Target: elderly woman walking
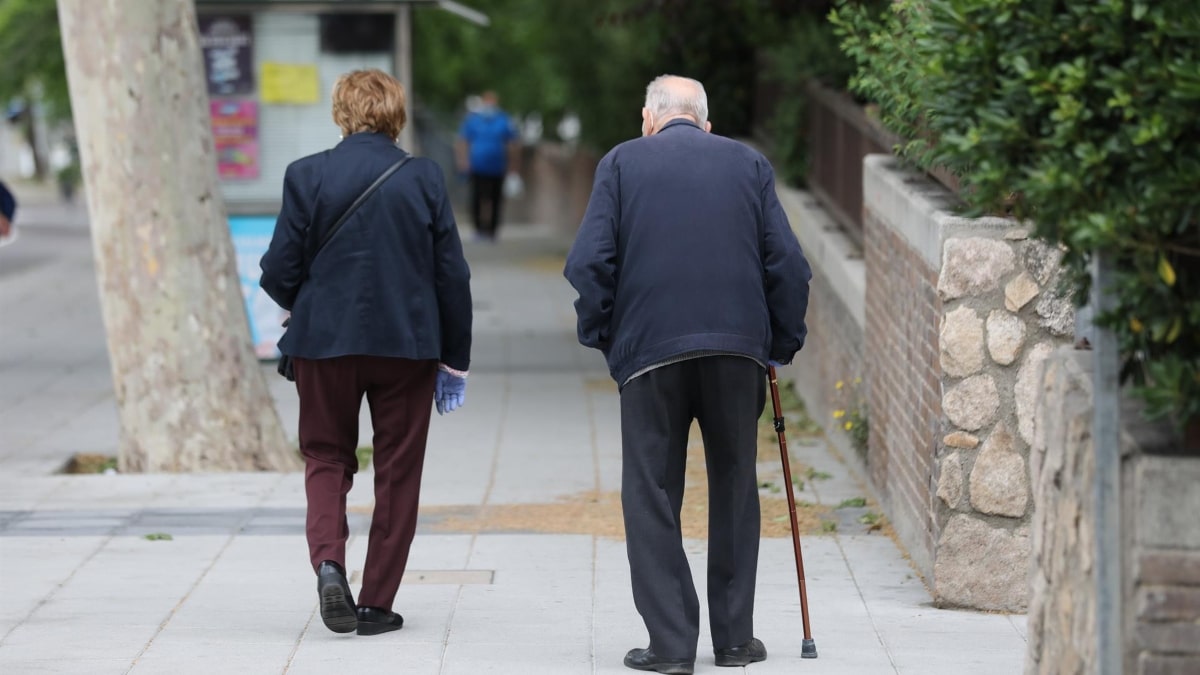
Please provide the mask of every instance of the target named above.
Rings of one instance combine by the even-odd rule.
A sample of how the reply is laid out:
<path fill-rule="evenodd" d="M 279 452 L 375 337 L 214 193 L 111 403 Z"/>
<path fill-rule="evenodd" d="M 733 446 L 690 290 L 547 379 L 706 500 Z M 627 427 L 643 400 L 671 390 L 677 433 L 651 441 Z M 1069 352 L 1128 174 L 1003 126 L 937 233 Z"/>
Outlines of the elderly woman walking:
<path fill-rule="evenodd" d="M 404 89 L 398 81 L 377 69 L 344 74 L 333 87 L 333 117 L 344 139 L 332 149 L 294 161 L 285 172 L 281 210 L 270 246 L 261 262 L 261 287 L 292 316 L 278 347 L 291 361 L 300 401 L 299 442 L 306 464 L 307 534 L 311 563 L 317 574 L 322 619 L 330 630 L 371 635 L 399 629 L 404 621 L 392 608 L 415 534 L 419 490 L 433 399 L 440 415 L 463 404 L 470 353 L 472 311 L 468 269 L 440 167 L 430 160 L 413 158 L 395 144 L 407 118 Z M 356 606 L 345 575 L 346 497 L 357 469 L 358 414 L 364 394 L 369 405 L 374 433 L 375 501 L 360 595 Z"/>

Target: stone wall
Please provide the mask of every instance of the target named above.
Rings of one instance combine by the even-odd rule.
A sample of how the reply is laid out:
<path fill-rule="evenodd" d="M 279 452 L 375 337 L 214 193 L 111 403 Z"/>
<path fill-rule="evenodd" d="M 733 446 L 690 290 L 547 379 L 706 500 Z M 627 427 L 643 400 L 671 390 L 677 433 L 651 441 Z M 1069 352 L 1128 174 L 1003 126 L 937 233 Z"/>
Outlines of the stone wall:
<path fill-rule="evenodd" d="M 1070 339 L 1074 321 L 1070 303 L 1058 294 L 1059 250 L 1028 238 L 1027 230 L 1009 219 L 954 217 L 952 196 L 928 179 L 904 169 L 890 156 L 871 156 L 865 160 L 866 287 L 865 350 L 871 429 L 867 460 L 870 476 L 899 535 L 920 570 L 930 578 L 939 605 L 1020 611 L 1027 603 L 1026 562 L 1029 553 L 1030 489 L 1027 463 L 1037 391 L 1037 373 L 1052 348 Z"/>
<path fill-rule="evenodd" d="M 807 347 L 782 376 L 793 378 L 813 417 L 825 426 L 830 440 L 869 483 L 871 494 L 880 502 L 918 570 L 925 576 L 939 605 L 1018 611 L 1027 607 L 1031 508 L 1028 460 L 1040 365 L 1054 347 L 1070 340 L 1074 322 L 1069 302 L 1058 294 L 1059 251 L 1029 238 L 1026 228 L 1002 218 L 965 219 L 953 216 L 954 198 L 937 184 L 904 169 L 890 156 L 871 156 L 865 160 L 865 243 L 861 250 L 848 241 L 810 195 L 780 187 L 779 196 L 814 270 Z M 859 454 L 831 415 L 857 394 L 866 399 L 871 431 L 867 452 Z M 856 378 L 863 380 L 855 395 L 846 392 Z"/>
<path fill-rule="evenodd" d="M 1033 549 L 1027 673 L 1072 675 L 1093 672 L 1097 651 L 1095 630 L 1094 525 L 1092 518 L 1093 463 L 1091 381 L 1092 353 L 1061 350 L 1048 358 L 1040 381 L 1041 399 L 1035 422 L 1035 439 L 1031 456 L 1035 518 L 1032 530 Z M 1123 551 L 1125 664 L 1122 672 L 1144 675 L 1180 675 L 1200 673 L 1200 518 L 1200 456 L 1177 454 L 1179 444 L 1167 428 L 1141 422 L 1136 407 L 1127 403 L 1122 410 L 1122 518 L 1121 547 Z"/>

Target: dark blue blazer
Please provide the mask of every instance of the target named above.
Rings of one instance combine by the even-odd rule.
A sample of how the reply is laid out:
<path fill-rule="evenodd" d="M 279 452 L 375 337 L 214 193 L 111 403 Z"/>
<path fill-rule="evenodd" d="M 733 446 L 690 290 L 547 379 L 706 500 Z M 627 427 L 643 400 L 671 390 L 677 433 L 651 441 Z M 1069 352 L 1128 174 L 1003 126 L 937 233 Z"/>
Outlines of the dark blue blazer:
<path fill-rule="evenodd" d="M 470 361 L 472 306 L 468 269 L 440 167 L 429 159 L 414 158 L 392 175 L 342 226 L 304 273 L 317 241 L 369 185 L 392 164 L 407 154 L 383 134 L 357 133 L 345 139 L 333 149 L 294 161 L 286 170 L 282 205 L 270 246 L 261 262 L 261 286 L 280 306 L 292 312 L 288 328 L 278 344 L 282 353 L 314 360 L 350 354 L 438 360 L 455 369 L 468 370 Z"/>
<path fill-rule="evenodd" d="M 745 355 L 764 363 L 770 360 L 788 364 L 803 344 L 811 271 L 776 196 L 773 170 L 765 157 L 742 143 L 706 133 L 689 121 L 675 120 L 654 135 L 621 143 L 599 162 L 589 204 L 566 264 L 565 275 L 580 295 L 575 304 L 580 343 L 604 351 L 613 378 L 621 385 L 637 371 L 687 354 L 718 352 Z"/>

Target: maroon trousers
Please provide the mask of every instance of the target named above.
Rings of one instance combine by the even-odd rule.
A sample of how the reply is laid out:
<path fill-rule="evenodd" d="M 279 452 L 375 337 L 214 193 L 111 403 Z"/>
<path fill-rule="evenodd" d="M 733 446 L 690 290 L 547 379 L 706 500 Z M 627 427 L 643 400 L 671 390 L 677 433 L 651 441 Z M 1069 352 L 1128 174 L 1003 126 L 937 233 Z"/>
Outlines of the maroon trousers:
<path fill-rule="evenodd" d="M 358 421 L 362 398 L 366 395 L 374 430 L 375 503 L 358 605 L 390 610 L 404 572 L 417 523 L 420 484 L 430 419 L 437 362 L 354 355 L 315 360 L 294 358 L 295 378 L 300 400 L 299 443 L 306 462 L 305 486 L 308 506 L 306 532 L 314 571 L 322 561 L 331 560 L 345 567 L 345 547 L 349 532 L 346 516 L 346 497 L 357 469 Z"/>

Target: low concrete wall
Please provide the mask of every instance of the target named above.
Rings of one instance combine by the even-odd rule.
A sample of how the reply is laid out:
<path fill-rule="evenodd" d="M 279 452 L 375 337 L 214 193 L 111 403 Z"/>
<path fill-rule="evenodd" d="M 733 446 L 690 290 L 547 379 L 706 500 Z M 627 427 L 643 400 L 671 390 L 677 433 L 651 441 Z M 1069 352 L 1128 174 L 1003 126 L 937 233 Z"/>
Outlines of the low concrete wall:
<path fill-rule="evenodd" d="M 1092 673 L 1096 662 L 1093 491 L 1092 394 L 1092 353 L 1061 349 L 1048 358 L 1040 382 L 1041 399 L 1035 424 L 1035 440 L 1031 455 L 1035 508 L 1027 673 L 1066 675 Z M 1200 672 L 1200 512 L 1200 457 L 1177 453 L 1180 443 L 1168 427 L 1141 421 L 1138 407 L 1126 401 L 1122 411 L 1122 548 L 1125 661 L 1123 672 L 1144 675 L 1182 675 Z"/>
<path fill-rule="evenodd" d="M 862 378 L 864 366 L 865 267 L 861 250 L 844 234 L 811 194 L 804 191 L 781 186 L 777 190 L 781 203 L 813 269 L 807 325 L 809 332 L 805 347 L 791 364 L 780 373 L 781 377 L 792 381 L 797 392 L 805 401 L 811 416 L 828 430 L 829 439 L 865 483 L 866 474 L 865 455 L 854 447 L 850 437 L 835 427 L 834 411 L 844 409 L 856 393 L 854 381 Z"/>

